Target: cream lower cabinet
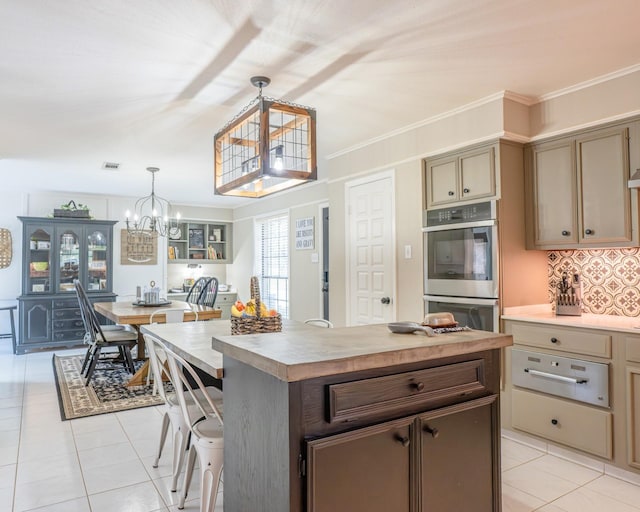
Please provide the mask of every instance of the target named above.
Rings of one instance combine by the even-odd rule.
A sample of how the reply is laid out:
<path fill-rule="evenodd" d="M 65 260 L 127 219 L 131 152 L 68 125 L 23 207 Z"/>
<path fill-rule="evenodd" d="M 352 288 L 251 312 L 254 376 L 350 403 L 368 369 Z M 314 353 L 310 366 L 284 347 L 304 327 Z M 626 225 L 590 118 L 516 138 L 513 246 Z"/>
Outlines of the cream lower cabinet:
<path fill-rule="evenodd" d="M 527 183 L 527 242 L 530 249 L 554 249 L 637 245 L 638 227 L 632 217 L 632 194 L 627 185 L 630 174 L 630 131 L 637 132 L 638 122 L 629 124 L 613 126 L 551 141 L 532 144 L 525 148 L 525 163 Z M 632 152 L 635 159 L 635 148 Z"/>
<path fill-rule="evenodd" d="M 640 469 L 640 338 L 630 336 L 625 339 L 627 368 L 626 366 L 626 403 L 627 425 L 627 459 L 630 466 Z"/>
<path fill-rule="evenodd" d="M 640 469 L 640 365 L 627 366 L 627 449 L 628 464 L 633 467 Z"/>
<path fill-rule="evenodd" d="M 513 427 L 578 449 L 611 460 L 613 443 L 612 436 L 612 415 L 609 411 L 583 405 L 570 401 L 513 388 L 512 395 L 512 423 Z"/>
<path fill-rule="evenodd" d="M 504 407 L 508 409 L 503 416 L 503 427 L 522 431 L 609 461 L 614 459 L 614 436 L 623 434 L 623 421 L 617 420 L 617 430 L 614 430 L 614 419 L 618 416 L 614 407 L 603 407 L 533 389 L 517 386 L 512 383 L 522 381 L 512 372 L 523 371 L 519 364 L 511 364 L 513 351 L 509 348 L 506 355 Z M 582 361 L 608 365 L 609 381 L 609 404 L 620 406 L 620 390 L 615 381 L 617 374 L 613 362 L 620 357 L 619 344 L 615 333 L 602 330 L 569 327 L 533 322 L 506 321 L 504 331 L 513 336 L 513 348 L 526 352 L 532 368 L 540 372 L 531 379 L 539 379 L 545 383 L 540 389 L 546 389 L 547 384 L 556 380 L 550 375 L 555 373 L 553 366 L 561 365 L 570 357 L 578 372 Z M 549 365 L 547 370 L 540 366 L 540 360 Z M 562 384 L 565 390 L 568 394 L 571 389 Z"/>

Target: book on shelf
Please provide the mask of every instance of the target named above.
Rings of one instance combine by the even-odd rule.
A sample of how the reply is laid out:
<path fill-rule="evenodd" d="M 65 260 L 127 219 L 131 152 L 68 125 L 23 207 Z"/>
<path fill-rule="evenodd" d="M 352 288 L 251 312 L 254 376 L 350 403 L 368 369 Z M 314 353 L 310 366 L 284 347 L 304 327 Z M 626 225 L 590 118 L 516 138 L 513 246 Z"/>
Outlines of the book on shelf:
<path fill-rule="evenodd" d="M 217 259 L 217 255 L 215 250 L 213 247 L 209 246 L 208 249 L 208 259 L 214 260 Z"/>
<path fill-rule="evenodd" d="M 179 259 L 179 248 L 176 246 L 170 246 L 172 245 L 168 246 L 168 258 L 171 260 L 175 259 Z"/>

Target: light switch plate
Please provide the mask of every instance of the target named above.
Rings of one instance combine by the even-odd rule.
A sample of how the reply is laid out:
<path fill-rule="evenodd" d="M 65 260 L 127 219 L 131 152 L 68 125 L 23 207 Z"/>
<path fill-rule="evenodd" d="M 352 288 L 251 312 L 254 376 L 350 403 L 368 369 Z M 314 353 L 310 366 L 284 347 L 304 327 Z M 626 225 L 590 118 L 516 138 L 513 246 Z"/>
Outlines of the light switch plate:
<path fill-rule="evenodd" d="M 317 253 L 312 253 L 311 256 L 311 262 L 314 263 L 318 263 L 319 261 L 319 254 Z"/>
<path fill-rule="evenodd" d="M 411 259 L 412 257 L 412 246 L 410 245 L 405 245 L 404 248 L 404 255 L 405 259 Z"/>

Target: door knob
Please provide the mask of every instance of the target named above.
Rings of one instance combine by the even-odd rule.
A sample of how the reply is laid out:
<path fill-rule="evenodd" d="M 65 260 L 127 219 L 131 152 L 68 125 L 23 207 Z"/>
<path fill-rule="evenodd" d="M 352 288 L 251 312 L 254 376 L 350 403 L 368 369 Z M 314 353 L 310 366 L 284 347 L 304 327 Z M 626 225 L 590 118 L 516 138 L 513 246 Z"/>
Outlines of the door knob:
<path fill-rule="evenodd" d="M 390 304 L 391 300 L 389 297 L 384 297 L 380 299 L 380 300 L 382 304 Z"/>

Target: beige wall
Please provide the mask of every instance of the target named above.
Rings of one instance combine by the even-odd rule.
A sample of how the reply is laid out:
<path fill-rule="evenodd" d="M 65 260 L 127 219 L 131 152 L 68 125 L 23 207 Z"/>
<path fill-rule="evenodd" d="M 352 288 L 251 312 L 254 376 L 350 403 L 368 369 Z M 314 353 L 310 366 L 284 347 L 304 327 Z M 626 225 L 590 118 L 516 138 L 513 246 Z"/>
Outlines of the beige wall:
<path fill-rule="evenodd" d="M 532 106 L 530 110 L 530 132 L 532 137 L 536 139 L 608 121 L 631 116 L 640 113 L 640 69 L 632 72 L 564 94 L 550 98 L 538 104 Z"/>

